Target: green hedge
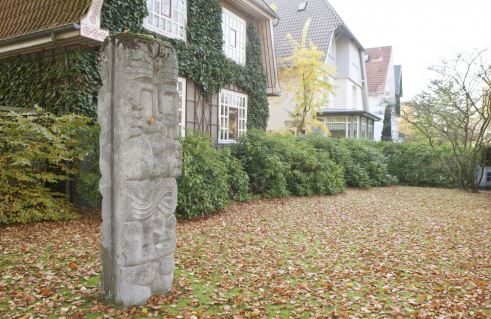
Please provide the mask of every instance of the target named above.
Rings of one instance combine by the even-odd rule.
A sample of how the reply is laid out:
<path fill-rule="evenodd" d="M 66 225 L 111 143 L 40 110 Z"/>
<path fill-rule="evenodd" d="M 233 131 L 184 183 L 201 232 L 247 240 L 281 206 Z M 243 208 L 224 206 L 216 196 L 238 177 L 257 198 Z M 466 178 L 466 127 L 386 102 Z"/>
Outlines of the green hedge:
<path fill-rule="evenodd" d="M 296 140 L 294 136 L 277 134 L 270 135 L 258 130 L 251 130 L 236 143 L 230 147 L 233 156 L 240 160 L 250 180 L 250 186 L 252 193 L 266 198 L 281 197 L 286 197 L 290 195 L 304 196 L 334 194 L 344 191 L 344 181 L 342 168 L 331 160 L 328 153 L 317 150 L 308 143 Z"/>
<path fill-rule="evenodd" d="M 452 149 L 444 145 L 437 147 L 435 153 L 430 146 L 425 144 L 411 143 L 400 143 L 380 142 L 377 147 L 385 154 L 388 170 L 392 175 L 397 176 L 401 185 L 415 186 L 453 188 L 458 186 L 453 175 L 449 174 L 447 168 L 443 166 L 448 164 L 451 168 L 453 164 L 451 156 Z"/>
<path fill-rule="evenodd" d="M 224 208 L 232 201 L 245 201 L 250 200 L 249 185 L 248 187 L 249 180 L 247 175 L 242 169 L 239 162 L 230 156 L 230 150 L 221 151 L 214 148 L 210 142 L 209 138 L 198 131 L 192 133 L 188 131 L 187 137 L 180 140 L 183 147 L 183 159 L 182 172 L 181 176 L 178 180 L 178 191 L 179 189 L 177 215 L 184 218 L 191 218 L 203 216 L 216 212 Z"/>
<path fill-rule="evenodd" d="M 250 130 L 238 142 L 222 150 L 216 149 L 210 142 L 209 138 L 198 131 L 188 133 L 186 138 L 181 139 L 183 150 L 182 176 L 178 180 L 179 193 L 177 215 L 183 218 L 193 218 L 211 214 L 224 208 L 233 201 L 249 201 L 253 196 L 271 198 L 336 194 L 345 191 L 345 186 L 368 188 L 375 186 L 388 186 L 397 183 L 414 186 L 456 187 L 453 177 L 446 173 L 441 160 L 446 158 L 451 166 L 450 149 L 442 145 L 436 154 L 426 145 L 407 143 L 370 142 L 351 139 L 333 139 L 314 134 L 300 137 L 278 134 L 269 135 L 259 130 Z M 49 114 L 35 117 L 11 114 L 0 118 L 0 223 L 18 223 L 76 218 L 72 207 L 61 192 L 68 174 L 79 181 L 79 192 L 94 205 L 99 203 L 98 183 L 100 176 L 98 168 L 98 125 L 88 118 L 72 115 L 59 117 Z M 82 161 L 92 163 L 92 167 L 79 167 Z"/>
<path fill-rule="evenodd" d="M 319 134 L 308 135 L 299 137 L 300 140 L 303 140 L 311 145 L 318 150 L 326 152 L 330 155 L 334 162 L 342 167 L 344 174 L 346 185 L 350 187 L 358 187 L 368 189 L 371 185 L 370 176 L 361 163 L 355 161 L 350 150 L 346 147 L 342 147 L 339 140 L 325 137 Z"/>

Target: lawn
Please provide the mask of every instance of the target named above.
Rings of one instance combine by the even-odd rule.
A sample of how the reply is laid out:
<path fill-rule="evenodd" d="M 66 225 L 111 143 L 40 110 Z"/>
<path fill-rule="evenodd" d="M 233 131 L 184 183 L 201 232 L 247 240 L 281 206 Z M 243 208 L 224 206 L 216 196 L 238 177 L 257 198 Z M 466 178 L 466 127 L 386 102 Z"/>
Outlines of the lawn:
<path fill-rule="evenodd" d="M 99 292 L 98 283 L 100 269 L 98 240 L 100 220 L 96 211 L 88 211 L 83 219 L 70 222 L 44 223 L 0 228 L 0 317 L 96 318 L 113 317 L 244 318 L 309 318 L 491 318 L 491 193 L 471 194 L 455 190 L 399 187 L 364 190 L 349 189 L 346 194 L 327 197 L 294 198 L 256 201 L 249 204 L 234 204 L 228 209 L 208 218 L 178 222 L 178 247 L 176 253 L 176 270 L 173 289 L 167 296 L 155 296 L 143 307 L 124 308 L 106 302 Z"/>

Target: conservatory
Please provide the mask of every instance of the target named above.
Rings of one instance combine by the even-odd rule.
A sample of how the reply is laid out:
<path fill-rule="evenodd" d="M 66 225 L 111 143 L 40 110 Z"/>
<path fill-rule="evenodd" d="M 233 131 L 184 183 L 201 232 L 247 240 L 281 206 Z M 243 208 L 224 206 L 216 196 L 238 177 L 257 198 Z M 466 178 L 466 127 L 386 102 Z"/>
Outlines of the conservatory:
<path fill-rule="evenodd" d="M 320 122 L 324 123 L 331 134 L 331 137 L 336 138 L 348 138 L 348 137 L 366 140 L 374 140 L 374 123 L 381 120 L 380 118 L 368 112 L 360 110 L 342 109 L 323 109 L 322 113 L 318 113 L 317 118 Z"/>

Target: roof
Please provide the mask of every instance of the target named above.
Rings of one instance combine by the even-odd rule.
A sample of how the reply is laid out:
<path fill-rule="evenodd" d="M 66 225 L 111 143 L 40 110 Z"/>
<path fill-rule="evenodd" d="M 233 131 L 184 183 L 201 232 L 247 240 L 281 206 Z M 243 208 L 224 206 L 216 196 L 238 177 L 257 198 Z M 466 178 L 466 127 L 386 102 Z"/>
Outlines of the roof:
<path fill-rule="evenodd" d="M 402 86 L 402 69 L 401 65 L 396 65 L 394 66 L 395 84 L 395 88 L 396 94 L 402 97 L 402 91 L 403 93 Z"/>
<path fill-rule="evenodd" d="M 271 9 L 265 2 L 264 0 L 226 0 L 245 12 L 250 13 L 253 17 L 265 20 L 269 20 L 280 19 L 276 12 Z"/>
<path fill-rule="evenodd" d="M 371 94 L 383 93 L 385 92 L 387 77 L 388 76 L 390 60 L 392 52 L 392 46 L 385 46 L 387 47 L 367 48 L 365 54 L 370 56 L 366 64 L 366 69 L 368 88 L 368 92 Z"/>
<path fill-rule="evenodd" d="M 280 16 L 280 22 L 274 27 L 274 31 L 277 57 L 282 58 L 291 56 L 293 52 L 290 42 L 287 38 L 287 34 L 290 33 L 294 39 L 300 41 L 302 37 L 302 32 L 307 20 L 311 17 L 311 22 L 307 36 L 321 51 L 326 52 L 328 50 L 332 34 L 339 26 L 345 26 L 344 22 L 338 14 L 327 0 L 265 0 L 269 4 L 274 3 L 277 7 L 276 13 Z M 308 2 L 304 11 L 297 11 L 301 2 Z"/>
<path fill-rule="evenodd" d="M 375 115 L 366 111 L 362 110 L 352 109 L 342 109 L 326 108 L 322 108 L 320 112 L 318 112 L 318 116 L 364 116 L 369 118 L 375 121 L 379 121 L 382 119 Z"/>
<path fill-rule="evenodd" d="M 271 9 L 266 3 L 264 0 L 251 0 L 255 3 L 261 7 L 266 11 L 267 11 L 276 18 L 279 19 L 279 17 L 276 12 Z"/>
<path fill-rule="evenodd" d="M 2 0 L 0 3 L 0 39 L 7 39 L 31 33 L 69 24 L 78 23 L 88 9 L 90 4 L 90 0 Z"/>

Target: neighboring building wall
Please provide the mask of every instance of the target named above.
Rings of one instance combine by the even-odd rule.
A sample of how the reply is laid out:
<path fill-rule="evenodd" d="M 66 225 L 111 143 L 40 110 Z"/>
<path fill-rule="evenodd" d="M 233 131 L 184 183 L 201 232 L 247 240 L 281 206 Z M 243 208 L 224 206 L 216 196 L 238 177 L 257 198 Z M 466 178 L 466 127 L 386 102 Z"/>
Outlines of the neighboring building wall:
<path fill-rule="evenodd" d="M 385 114 L 385 110 L 387 103 L 391 103 L 395 105 L 396 100 L 395 97 L 395 83 L 394 68 L 393 55 L 391 54 L 388 70 L 387 80 L 386 81 L 385 92 L 377 94 L 370 94 L 369 99 L 370 111 L 375 115 L 383 119 Z M 398 117 L 395 113 L 395 108 L 391 117 L 392 135 L 392 140 L 396 142 L 399 138 L 399 130 Z M 383 120 L 375 122 L 374 133 L 374 138 L 376 141 L 380 141 L 382 136 L 383 124 L 384 126 Z"/>
<path fill-rule="evenodd" d="M 350 44 L 350 61 L 349 70 L 350 68 L 349 78 L 359 86 L 361 87 L 362 85 L 361 62 L 360 64 L 360 51 L 354 42 L 351 39 Z"/>
<path fill-rule="evenodd" d="M 360 66 L 359 50 L 355 43 L 346 35 L 341 35 L 335 40 L 336 56 L 337 78 L 339 79 L 348 78 L 361 87 L 362 85 L 361 64 Z"/>
<path fill-rule="evenodd" d="M 336 87 L 335 91 L 335 95 L 333 98 L 333 103 L 329 107 L 338 109 L 352 109 L 363 110 L 362 88 L 348 78 L 341 79 L 335 79 L 334 84 Z M 353 94 L 353 88 L 354 88 L 357 93 Z M 355 98 L 355 102 L 353 101 Z"/>
<path fill-rule="evenodd" d="M 272 96 L 268 97 L 270 117 L 269 118 L 267 128 L 268 131 L 275 131 L 286 128 L 291 120 L 290 113 L 294 111 L 296 105 L 295 100 L 295 93 L 285 90 L 285 79 L 282 79 L 281 74 L 281 68 L 280 70 L 280 86 L 283 88 L 282 93 L 280 97 Z"/>
<path fill-rule="evenodd" d="M 480 183 L 479 186 L 480 189 L 491 189 L 491 167 L 484 167 L 484 172 Z M 477 167 L 476 177 L 478 180 L 481 176 L 481 167 L 479 167 L 478 169 Z"/>
<path fill-rule="evenodd" d="M 336 68 L 336 74 L 331 74 L 328 78 L 330 83 L 334 85 L 334 90 L 335 94 L 329 94 L 329 99 L 325 106 L 337 109 L 349 109 L 364 110 L 362 91 L 362 80 L 360 55 L 360 51 L 354 42 L 347 35 L 334 35 L 332 44 L 329 49 L 325 61 Z M 294 111 L 296 105 L 294 93 L 283 90 L 281 97 L 269 97 L 268 99 L 270 106 L 270 117 L 268 123 L 268 130 L 273 131 L 283 129 L 288 125 L 291 118 L 289 114 Z M 280 86 L 285 89 L 285 80 L 281 76 L 281 69 L 280 71 Z"/>
<path fill-rule="evenodd" d="M 383 119 L 384 118 L 385 108 L 385 104 L 382 104 L 381 102 L 383 95 L 369 95 L 369 99 L 370 109 L 371 113 Z M 377 141 L 381 141 L 382 132 L 383 128 L 383 120 L 379 121 L 376 121 L 374 127 L 374 140 Z"/>

